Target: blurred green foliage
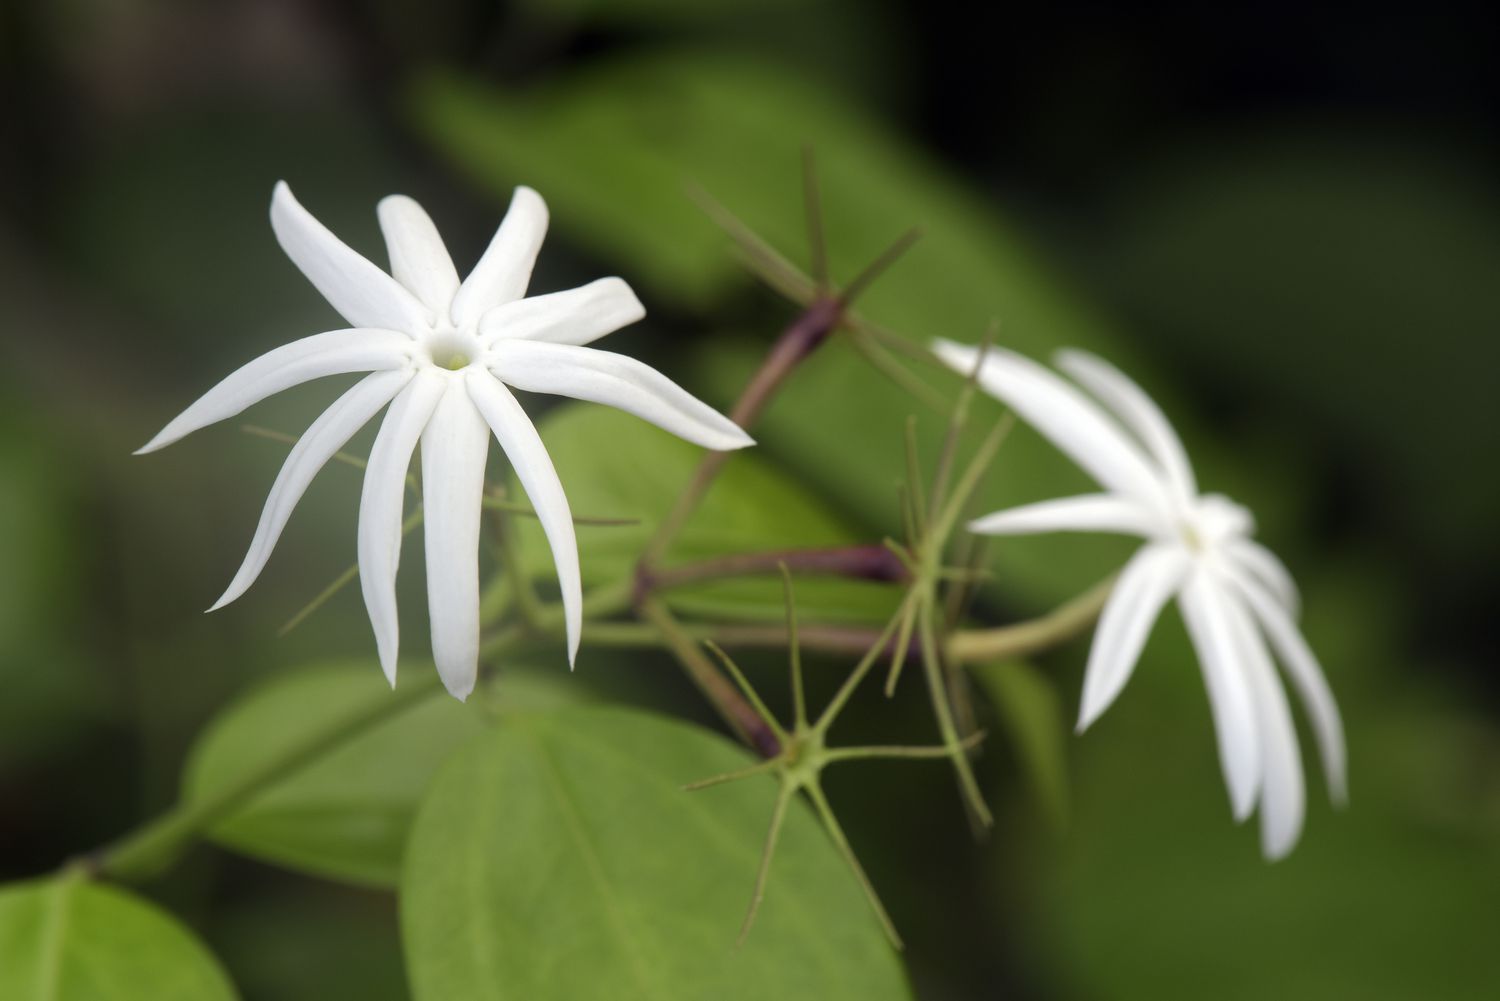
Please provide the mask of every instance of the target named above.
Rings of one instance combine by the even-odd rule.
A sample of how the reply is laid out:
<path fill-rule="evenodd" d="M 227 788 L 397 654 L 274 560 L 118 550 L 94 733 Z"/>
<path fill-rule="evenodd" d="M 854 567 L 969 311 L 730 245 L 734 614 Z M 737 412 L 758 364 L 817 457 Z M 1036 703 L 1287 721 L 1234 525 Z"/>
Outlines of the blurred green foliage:
<path fill-rule="evenodd" d="M 58 147 L 8 199 L 21 222 L 0 226 L 0 290 L 7 302 L 0 392 L 0 784 L 9 877 L 29 876 L 100 843 L 169 801 L 201 726 L 224 710 L 189 765 L 189 791 L 220 781 L 321 711 L 382 684 L 375 670 L 289 673 L 225 711 L 233 695 L 279 668 L 365 653 L 371 640 L 352 592 L 281 642 L 274 629 L 352 559 L 357 475 L 331 468 L 304 504 L 259 588 L 228 611 L 198 617 L 237 559 L 282 452 L 220 428 L 150 461 L 124 458 L 166 415 L 256 351 L 337 322 L 276 251 L 263 217 L 272 182 L 285 175 L 329 226 L 378 259 L 373 200 L 399 187 L 427 202 L 463 263 L 478 254 L 515 182 L 537 185 L 553 206 L 557 229 L 536 276 L 546 291 L 610 267 L 641 289 L 651 317 L 628 337 L 696 392 L 726 403 L 791 309 L 755 291 L 687 190 L 698 184 L 798 262 L 806 257 L 797 163 L 802 143 L 816 147 L 836 277 L 846 278 L 910 224 L 925 238 L 861 303 L 868 316 L 909 336 L 973 339 L 996 317 L 1003 342 L 1040 357 L 1064 343 L 1098 349 L 1140 376 L 1182 428 L 1207 484 L 1248 502 L 1305 585 L 1309 632 L 1350 723 L 1353 806 L 1336 815 L 1315 796 L 1303 846 L 1272 868 L 1227 817 L 1203 695 L 1181 628 L 1168 613 L 1121 702 L 1085 738 L 1068 737 L 1084 646 L 1069 647 L 1038 667 L 998 666 L 975 673 L 991 738 L 984 765 L 1003 823 L 989 844 L 964 850 L 960 811 L 874 769 L 830 790 L 912 946 L 906 957 L 920 997 L 1486 998 L 1494 992 L 1500 744 L 1493 706 L 1473 696 L 1484 663 L 1454 607 L 1487 608 L 1496 554 L 1492 275 L 1500 242 L 1491 171 L 1482 158 L 1402 132 L 1340 121 L 1163 140 L 1159 158 L 1114 165 L 1080 207 L 967 171 L 890 121 L 904 77 L 899 19 L 850 4 L 533 3 L 505 26 L 503 72 L 450 36 L 463 19 L 382 9 L 374 51 L 351 50 L 318 20 L 212 36 L 182 19 L 175 45 L 116 80 L 164 15 L 152 5 L 121 5 L 101 31 L 80 6 L 37 8 L 52 34 L 33 58 L 74 76 L 43 107 Z M 808 363 L 756 432 L 763 447 L 736 458 L 676 555 L 878 537 L 895 532 L 902 425 L 915 412 L 929 461 L 942 423 L 863 364 L 837 337 Z M 494 791 L 472 780 L 522 735 L 473 726 L 474 713 L 435 704 L 408 758 L 376 732 L 358 754 L 301 775 L 217 833 L 247 854 L 366 882 L 390 883 L 418 791 L 445 743 L 482 731 L 433 792 L 426 837 Z M 261 867 L 206 852 L 152 892 L 202 929 L 248 998 L 403 996 L 390 900 L 274 879 Z M 564 409 L 540 421 L 578 514 L 653 518 L 695 454 L 653 430 L 597 409 Z M 1047 606 L 1115 566 L 1127 548 L 1103 539 L 1035 539 L 998 546 L 979 614 L 1000 621 Z M 79 943 L 114 963 L 178 954 L 205 998 L 224 987 L 183 931 L 133 896 L 80 887 Z M 651 793 L 651 810 L 743 818 L 703 885 L 731 938 L 768 805 L 748 786 L 698 801 Z M 1084 489 L 1087 482 L 1025 429 L 1017 429 L 985 490 L 987 506 Z M 691 716 L 694 695 L 649 658 L 587 650 L 579 668 L 618 696 Z M 0 895 L 0 980 L 33 974 L 5 950 L 25 951 L 50 882 Z M 681 612 L 765 616 L 779 611 L 774 582 L 683 592 Z M 614 579 L 646 525 L 579 530 L 588 580 Z M 874 983 L 900 984 L 842 881 L 829 893 Z M 879 615 L 883 593 L 798 582 L 810 615 Z M 563 930 L 599 917 L 575 868 L 547 914 Z M 320 388 L 257 409 L 256 422 L 296 431 L 324 393 Z M 496 801 L 494 838 L 538 840 L 560 828 Z M 736 758 L 716 741 L 680 730 L 660 765 Z M 401 586 L 408 649 L 422 645 L 421 579 L 415 559 Z M 904 690 L 896 705 L 859 708 L 927 738 Z M 754 944 L 802 894 L 775 883 Z M 797 852 L 828 855 L 816 831 L 802 830 L 781 879 L 798 883 Z M 640 776 L 606 761 L 621 791 L 702 776 Z M 223 57 L 223 45 L 276 39 L 264 63 Z M 516 781 L 519 800 L 553 811 L 545 783 Z M 493 852 L 494 878 L 528 878 L 515 854 Z M 545 580 L 551 559 L 528 528 L 526 558 Z M 583 739 L 561 725 L 545 738 L 579 758 Z M 299 38 L 327 76 L 294 72 Z M 1045 107 L 1059 132 L 1097 129 Z M 201 52 L 205 62 L 174 70 L 171 54 Z M 461 70 L 423 69 L 436 48 Z M 648 829 L 637 811 L 619 845 Z M 431 900 L 416 924 L 444 918 Z M 973 130 L 991 128 L 976 99 Z"/>

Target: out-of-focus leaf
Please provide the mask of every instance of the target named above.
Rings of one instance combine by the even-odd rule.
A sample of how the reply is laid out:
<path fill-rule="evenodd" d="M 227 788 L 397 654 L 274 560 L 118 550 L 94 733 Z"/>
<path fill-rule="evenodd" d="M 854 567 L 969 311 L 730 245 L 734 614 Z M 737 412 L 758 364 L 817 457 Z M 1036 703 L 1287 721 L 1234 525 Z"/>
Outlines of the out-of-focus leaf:
<path fill-rule="evenodd" d="M 871 318 L 921 339 L 942 336 L 974 341 L 998 318 L 1001 343 L 1043 358 L 1062 344 L 1099 349 L 1161 391 L 1079 297 L 1050 274 L 1036 250 L 990 203 L 973 195 L 936 164 L 850 106 L 782 68 L 699 50 L 604 63 L 538 91 L 501 93 L 449 76 L 427 77 L 412 92 L 412 118 L 439 147 L 502 198 L 520 180 L 539 185 L 551 202 L 559 230 L 614 260 L 627 279 L 647 285 L 648 297 L 705 308 L 746 281 L 724 237 L 686 194 L 689 183 L 700 185 L 796 261 L 806 259 L 799 163 L 801 143 L 815 143 L 836 278 L 847 279 L 909 226 L 921 225 L 925 236 L 861 301 Z M 919 412 L 924 455 L 934 457 L 946 415 L 931 414 L 837 342 L 802 366 L 754 432 L 819 488 L 864 519 L 896 530 L 895 484 L 899 481 L 906 415 Z M 996 564 L 1007 571 L 1007 591 L 1033 603 L 1056 600 L 1107 571 L 1121 554 L 1094 541 L 1048 540 L 1041 547 L 1028 539 L 993 547 Z M 982 492 L 981 508 L 1091 489 L 1086 479 L 1028 428 L 1019 428 L 1007 443 Z M 705 379 L 725 398 L 739 389 L 760 352 L 726 353 L 721 342 L 709 356 Z M 926 368 L 919 373 L 948 392 L 957 392 L 957 377 Z M 996 420 L 998 407 L 976 407 L 976 426 Z M 1195 457 L 1212 472 L 1211 456 L 1195 448 Z"/>
<path fill-rule="evenodd" d="M 505 94 L 449 76 L 427 77 L 413 92 L 416 123 L 480 181 L 507 198 L 511 185 L 529 177 L 557 207 L 558 226 L 570 235 L 629 264 L 630 280 L 650 280 L 658 295 L 706 301 L 744 280 L 723 236 L 687 193 L 697 183 L 797 260 L 805 260 L 805 227 L 800 190 L 799 149 L 807 141 L 816 146 L 832 248 L 845 278 L 910 225 L 924 226 L 924 247 L 870 293 L 883 318 L 914 333 L 977 338 L 993 315 L 1007 319 L 1006 340 L 1022 347 L 1051 344 L 1056 336 L 1102 337 L 1088 311 L 1046 274 L 1031 248 L 1006 232 L 1004 221 L 948 180 L 940 168 L 851 108 L 776 66 L 701 51 L 603 63 L 543 92 Z"/>
<path fill-rule="evenodd" d="M 1037 804 L 1059 830 L 1066 826 L 1070 796 L 1067 765 L 1069 730 L 1056 688 L 1049 678 L 1028 663 L 1016 662 L 977 666 L 970 672 L 989 697 L 1032 787 Z"/>
<path fill-rule="evenodd" d="M 1462 157 L 1358 135 L 1282 128 L 1251 135 L 1233 145 L 1191 146 L 1119 177 L 1111 237 L 1092 246 L 1102 279 L 1128 311 L 1220 383 L 1250 394 L 1274 390 L 1283 403 L 1254 419 L 1307 435 L 1321 454 L 1336 453 L 1367 486 L 1359 510 L 1438 569 L 1493 566 L 1500 535 L 1493 512 L 1500 503 L 1500 476 L 1471 457 L 1500 452 L 1500 397 L 1493 392 L 1493 373 L 1500 360 L 1495 338 L 1480 333 L 1500 327 L 1500 301 L 1493 293 L 1493 277 L 1500 268 L 1500 211 L 1490 170 L 1466 168 Z"/>
<path fill-rule="evenodd" d="M 237 994 L 213 956 L 174 918 L 136 896 L 116 888 L 86 882 L 73 874 L 0 888 L 0 996 L 9 1001 L 231 1001 Z"/>
<path fill-rule="evenodd" d="M 828 0 L 721 0 L 706 4 L 698 0 L 523 0 L 522 6 L 534 9 L 536 13 L 550 18 L 567 17 L 637 24 L 692 22 L 721 17 L 726 14 L 749 13 L 764 17 L 770 14 L 784 18 L 792 18 L 807 14 L 805 9 L 827 4 Z"/>
<path fill-rule="evenodd" d="M 246 997 L 271 1001 L 330 1001 L 335 998 L 356 1001 L 410 1001 L 402 958 L 395 908 L 388 901 L 314 880 L 259 880 L 253 891 L 216 901 L 206 932 L 234 981 Z"/>
<path fill-rule="evenodd" d="M 99 696 L 84 668 L 84 652 L 77 647 L 75 634 L 59 627 L 77 601 L 84 571 L 83 543 L 68 518 L 74 511 L 74 489 L 67 469 L 57 461 L 57 446 L 40 416 L 8 404 L 0 405 L 0 554 L 0 680 L 0 734 L 4 734 L 5 752 L 0 771 L 69 737 L 77 724 L 99 709 Z M 0 383 L 0 395 L 8 388 Z"/>
<path fill-rule="evenodd" d="M 630 579 L 642 550 L 703 457 L 705 451 L 619 411 L 592 405 L 571 405 L 553 410 L 539 427 L 574 509 L 577 513 L 638 520 L 630 526 L 579 526 L 578 533 L 582 574 L 586 585 Z M 872 541 L 858 536 L 832 509 L 761 455 L 749 449 L 731 457 L 699 509 L 668 554 L 667 565 L 730 554 L 799 547 L 847 545 Z M 786 613 L 780 578 L 772 574 L 760 579 L 740 579 L 676 588 L 666 593 L 668 602 L 682 610 L 709 615 L 744 618 L 779 618 Z M 896 597 L 890 587 L 864 582 L 808 576 L 797 579 L 798 604 L 807 614 L 830 620 L 875 619 L 890 613 Z M 552 557 L 536 521 L 516 519 L 527 567 L 543 580 L 554 575 Z M 513 475 L 510 486 L 515 496 L 525 496 Z"/>
<path fill-rule="evenodd" d="M 265 791 L 210 832 L 215 841 L 265 860 L 318 875 L 380 888 L 396 885 L 401 855 L 417 805 L 438 766 L 452 751 L 484 730 L 497 708 L 479 698 L 466 705 L 436 692 L 430 700 L 374 727 Z M 352 662 L 297 670 L 280 677 L 230 707 L 203 735 L 188 764 L 184 793 L 189 800 L 204 798 L 328 724 L 331 717 L 357 715 L 392 693 L 373 662 Z M 499 708 L 552 706 L 578 697 L 576 686 L 523 672 L 512 672 L 498 681 Z M 431 670 L 430 665 L 410 664 L 404 670 Z"/>
<path fill-rule="evenodd" d="M 502 997 L 566 1001 L 587 997 L 674 999 L 791 997 L 869 999 L 910 997 L 903 972 L 852 875 L 810 812 L 799 803 L 790 811 L 772 869 L 767 896 L 745 946 L 735 949 L 776 788 L 767 780 L 744 781 L 690 794 L 681 788 L 686 782 L 750 764 L 747 754 L 703 730 L 659 717 L 617 709 L 585 709 L 514 720 L 468 747 L 438 776 L 417 820 L 401 883 L 402 926 L 417 1001 Z"/>
<path fill-rule="evenodd" d="M 1330 809 L 1310 736 L 1303 727 L 1303 765 L 1308 777 L 1308 818 L 1302 840 L 1288 858 L 1270 865 L 1260 858 L 1256 822 L 1233 826 L 1202 685 L 1177 654 L 1188 643 L 1176 615 L 1165 616 L 1120 700 L 1074 746 L 1074 820 L 1062 845 L 1030 868 L 1044 914 L 1022 947 L 1047 956 L 1072 995 L 1138 1001 L 1201 997 L 1245 1001 L 1273 996 L 1294 1001 L 1339 997 L 1394 1001 L 1415 997 L 1478 1001 L 1494 994 L 1495 888 L 1500 880 L 1500 744 L 1493 730 L 1426 684 L 1395 680 L 1378 667 L 1394 645 L 1389 631 L 1403 614 L 1368 583 L 1378 578 L 1363 566 L 1323 580 L 1304 577 L 1308 635 L 1327 666 L 1349 733 L 1351 802 L 1342 812 Z"/>
<path fill-rule="evenodd" d="M 169 339 L 178 341 L 160 361 L 177 366 L 197 362 L 206 366 L 203 377 L 216 378 L 230 362 L 279 326 L 300 334 L 320 328 L 335 316 L 280 252 L 265 216 L 273 185 L 284 177 L 322 220 L 349 243 L 382 263 L 373 206 L 393 186 L 372 120 L 343 108 L 334 113 L 311 101 L 296 114 L 220 106 L 209 112 L 156 115 L 136 129 L 124 130 L 62 179 L 55 240 L 79 280 L 88 280 L 157 321 L 141 332 L 142 344 L 164 353 Z M 204 339 L 199 332 L 212 327 L 219 335 Z"/>

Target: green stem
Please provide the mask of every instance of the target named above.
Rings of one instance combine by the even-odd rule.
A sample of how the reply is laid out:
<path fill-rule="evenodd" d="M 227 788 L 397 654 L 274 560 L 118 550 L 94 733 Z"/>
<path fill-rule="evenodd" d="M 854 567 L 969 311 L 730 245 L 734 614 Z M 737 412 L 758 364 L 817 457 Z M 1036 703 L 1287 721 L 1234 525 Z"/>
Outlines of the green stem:
<path fill-rule="evenodd" d="M 756 876 L 750 905 L 743 920 L 736 946 L 743 946 L 748 936 L 764 897 L 771 864 L 790 802 L 795 792 L 795 788 L 783 781 L 776 800 Z"/>
<path fill-rule="evenodd" d="M 917 628 L 930 695 L 943 743 L 954 766 L 965 801 L 980 826 L 986 828 L 992 825 L 993 819 L 980 791 L 968 755 L 965 740 L 959 736 L 950 705 L 933 622 L 935 613 L 931 594 L 926 594 L 919 612 Z"/>
<path fill-rule="evenodd" d="M 1082 633 L 1090 627 L 1100 614 L 1115 586 L 1116 576 L 1112 575 L 1089 590 L 1048 614 L 1032 620 L 995 629 L 958 631 L 950 634 L 946 646 L 947 656 L 955 663 L 979 663 L 999 661 L 1023 656 L 1056 646 Z"/>
<path fill-rule="evenodd" d="M 828 834 L 856 877 L 890 942 L 898 950 L 904 948 L 902 940 L 872 883 L 854 852 L 819 783 L 815 780 L 806 787 L 810 798 Z"/>
<path fill-rule="evenodd" d="M 200 798 L 182 802 L 115 843 L 96 852 L 83 864 L 88 872 L 127 882 L 139 882 L 155 877 L 172 864 L 188 846 L 213 825 L 238 811 L 256 796 L 354 738 L 420 704 L 442 690 L 441 678 L 432 670 L 390 693 L 381 691 L 349 711 L 326 720 L 322 727 L 227 785 Z M 488 657 L 507 648 L 519 635 L 509 630 L 493 638 L 480 654 Z"/>
<path fill-rule="evenodd" d="M 823 760 L 829 763 L 851 760 L 878 759 L 941 759 L 949 757 L 951 752 L 947 746 L 925 746 L 878 745 L 832 748 L 824 752 Z M 983 742 L 984 733 L 975 733 L 961 741 L 961 746 L 969 750 Z"/>

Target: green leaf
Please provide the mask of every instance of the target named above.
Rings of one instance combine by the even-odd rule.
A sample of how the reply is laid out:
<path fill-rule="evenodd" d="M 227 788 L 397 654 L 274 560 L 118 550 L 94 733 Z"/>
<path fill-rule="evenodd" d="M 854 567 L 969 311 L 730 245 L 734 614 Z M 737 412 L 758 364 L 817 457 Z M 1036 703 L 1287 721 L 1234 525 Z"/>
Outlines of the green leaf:
<path fill-rule="evenodd" d="M 817 998 L 826 1000 L 909 998 L 905 976 L 853 877 L 809 810 L 799 806 L 790 812 L 774 862 L 767 895 L 747 944 L 736 950 L 735 941 L 749 898 L 776 790 L 772 781 L 750 780 L 689 794 L 682 784 L 748 764 L 745 752 L 697 727 L 633 711 L 600 708 L 568 710 L 544 717 L 517 717 L 461 752 L 436 780 L 417 820 L 402 881 L 402 924 L 415 997 L 420 1001 L 466 1001 L 480 998 L 572 1001 L 578 998 L 659 999 Z"/>
<path fill-rule="evenodd" d="M 703 450 L 618 410 L 592 405 L 568 405 L 550 412 L 538 425 L 575 512 L 639 520 L 632 526 L 579 526 L 578 531 L 582 575 L 587 586 L 629 579 L 646 544 L 705 454 Z M 763 456 L 747 451 L 733 456 L 668 554 L 667 565 L 735 553 L 802 547 L 850 545 L 874 541 L 856 534 L 837 513 Z M 677 609 L 709 616 L 779 619 L 786 613 L 780 577 L 773 573 L 761 578 L 707 583 L 667 591 L 667 601 Z M 807 615 L 836 620 L 877 620 L 891 613 L 897 596 L 888 585 L 808 576 L 797 578 L 798 604 Z M 543 581 L 554 577 L 552 557 L 539 527 L 532 519 L 517 519 L 527 569 Z M 512 475 L 511 489 L 516 497 L 524 494 Z"/>
<path fill-rule="evenodd" d="M 1044 673 L 1026 662 L 1012 662 L 971 667 L 971 674 L 987 694 L 1015 748 L 1016 756 L 1031 785 L 1037 804 L 1057 829 L 1066 828 L 1069 805 L 1069 785 L 1067 765 L 1069 733 L 1063 708 L 1054 684 Z"/>
<path fill-rule="evenodd" d="M 117 888 L 85 882 L 74 873 L 10 886 L 0 889 L 0 997 L 10 1001 L 212 1001 L 235 998 L 237 994 L 215 959 L 176 919 L 146 901 Z"/>
<path fill-rule="evenodd" d="M 365 885 L 389 888 L 397 883 L 401 855 L 418 802 L 445 757 L 486 728 L 496 708 L 474 698 L 467 706 L 436 691 L 430 699 L 367 731 L 269 789 L 210 830 L 212 840 L 255 857 L 317 875 Z M 208 728 L 190 757 L 185 780 L 185 795 L 190 801 L 208 796 L 324 726 L 331 715 L 351 714 L 374 700 L 391 697 L 379 667 L 365 660 L 296 670 L 278 678 L 233 705 Z M 497 683 L 501 707 L 554 705 L 578 696 L 563 680 L 510 672 Z M 432 670 L 430 665 L 410 664 L 404 670 Z"/>

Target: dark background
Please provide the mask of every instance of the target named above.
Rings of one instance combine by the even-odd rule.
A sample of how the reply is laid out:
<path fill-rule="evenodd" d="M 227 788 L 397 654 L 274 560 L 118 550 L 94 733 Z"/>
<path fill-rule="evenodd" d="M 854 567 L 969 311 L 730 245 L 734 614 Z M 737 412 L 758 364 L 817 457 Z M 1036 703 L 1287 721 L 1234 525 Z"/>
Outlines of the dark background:
<path fill-rule="evenodd" d="M 1268 871 L 1218 811 L 1212 761 L 1154 774 L 1161 743 L 1144 708 L 1080 750 L 1071 830 L 999 838 L 978 888 L 960 849 L 907 856 L 925 837 L 959 844 L 935 787 L 936 830 L 892 831 L 871 864 L 911 937 L 913 970 L 923 997 L 1202 997 L 1228 977 L 1250 998 L 1276 987 L 1293 997 L 1486 997 L 1494 987 L 1500 791 L 1492 605 L 1500 550 L 1500 395 L 1496 391 L 1500 259 L 1494 14 L 1482 5 L 1424 4 L 1396 11 L 1283 4 L 1182 5 L 610 2 L 607 3 L 12 3 L 0 22 L 0 685 L 0 874 L 28 876 L 110 837 L 170 799 L 183 752 L 203 719 L 272 664 L 366 651 L 358 602 L 332 605 L 324 629 L 269 640 L 285 613 L 352 556 L 348 538 L 315 535 L 309 524 L 342 525 L 351 494 L 315 490 L 265 595 L 212 618 L 186 618 L 236 560 L 278 456 L 230 438 L 144 467 L 127 453 L 205 385 L 254 349 L 315 329 L 320 307 L 281 261 L 262 219 L 272 180 L 287 175 L 334 230 L 369 245 L 373 200 L 398 188 L 423 198 L 463 262 L 478 253 L 500 211 L 494 193 L 455 166 L 410 112 L 410 80 L 437 65 L 502 92 L 524 94 L 616 58 L 667 49 L 734 53 L 781 67 L 860 109 L 1008 219 L 1044 264 L 1124 333 L 1183 404 L 1189 439 L 1245 447 L 1247 478 L 1277 484 L 1271 541 L 1330 608 L 1319 645 L 1351 722 L 1356 806 L 1345 818 L 1315 809 L 1299 856 Z M 320 887 L 206 850 L 158 893 L 203 926 L 249 997 L 402 996 L 388 901 Z M 670 370 L 681 333 L 736 307 L 664 302 L 636 344 Z M 547 244 L 554 276 L 591 273 L 607 252 L 566 234 Z M 327 958 L 314 963 L 279 913 L 292 902 Z M 880 790 L 850 789 L 850 807 L 879 829 Z M 264 422 L 295 427 L 313 399 L 297 397 Z M 1202 799 L 1184 825 L 1164 822 L 1160 805 Z M 1082 651 L 1057 658 L 1071 706 Z M 1152 787 L 1121 806 L 1126 779 Z M 1221 910 L 1206 926 L 1190 917 L 1200 905 Z"/>

